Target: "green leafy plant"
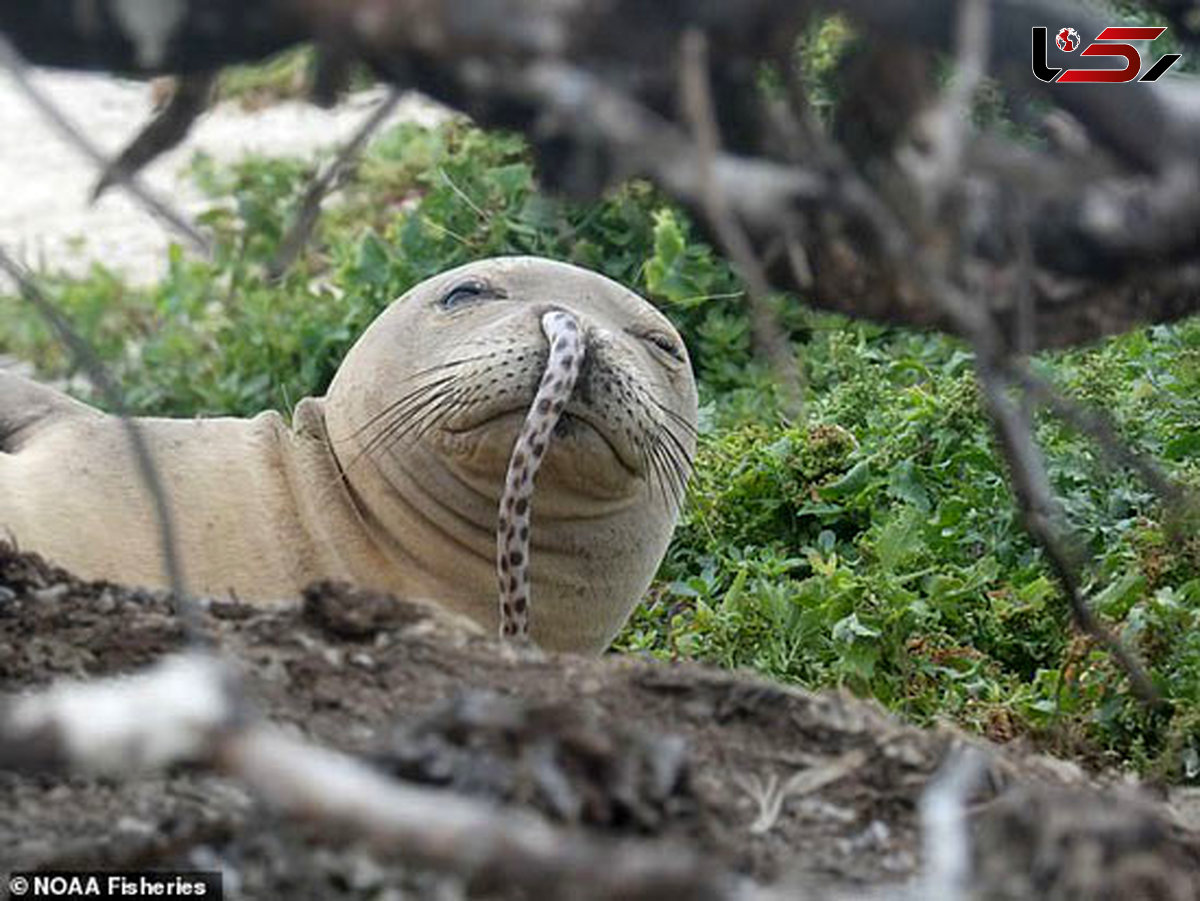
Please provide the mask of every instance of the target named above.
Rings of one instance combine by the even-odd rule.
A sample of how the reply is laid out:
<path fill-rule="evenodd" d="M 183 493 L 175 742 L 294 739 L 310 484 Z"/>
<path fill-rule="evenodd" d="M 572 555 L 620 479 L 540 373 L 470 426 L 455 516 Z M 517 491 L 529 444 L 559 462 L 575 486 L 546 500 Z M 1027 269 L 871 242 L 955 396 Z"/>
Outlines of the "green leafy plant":
<path fill-rule="evenodd" d="M 347 347 L 385 305 L 427 276 L 466 261 L 495 254 L 540 254 L 586 265 L 640 290 L 676 321 L 694 357 L 702 398 L 700 448 L 681 524 L 652 591 L 619 639 L 619 649 L 747 667 L 808 686 L 846 685 L 921 723 L 946 717 L 1001 739 L 1025 733 L 1055 748 L 1188 780 L 1200 774 L 1200 542 L 1179 529 L 1131 474 L 1106 469 L 1090 442 L 1049 418 L 1037 423 L 1054 481 L 1079 540 L 1095 559 L 1086 589 L 1099 614 L 1138 650 L 1173 707 L 1151 715 L 1138 705 L 1107 655 L 1073 633 L 1065 604 L 1045 564 L 1016 521 L 1006 476 L 978 401 L 969 353 L 952 339 L 814 314 L 793 298 L 776 298 L 785 326 L 802 355 L 808 391 L 806 422 L 790 424 L 779 415 L 768 373 L 753 358 L 740 283 L 681 213 L 644 183 L 632 182 L 592 205 L 570 204 L 540 192 L 524 141 L 455 122 L 430 131 L 403 124 L 382 135 L 326 210 L 309 249 L 280 281 L 267 273 L 313 169 L 312 162 L 252 158 L 229 168 L 198 158 L 193 173 L 214 199 L 202 222 L 215 234 L 217 252 L 209 263 L 171 252 L 161 280 L 136 288 L 99 266 L 82 279 L 44 273 L 45 286 L 116 374 L 136 411 L 161 415 L 250 414 L 323 391 Z M 1044 357 L 1036 365 L 1067 390 L 1112 412 L 1135 448 L 1162 458 L 1180 480 L 1200 486 L 1200 321 L 1137 331 L 1094 348 Z M 0 299 L 0 348 L 33 361 L 47 377 L 71 379 L 73 365 L 36 316 L 12 297 Z"/>

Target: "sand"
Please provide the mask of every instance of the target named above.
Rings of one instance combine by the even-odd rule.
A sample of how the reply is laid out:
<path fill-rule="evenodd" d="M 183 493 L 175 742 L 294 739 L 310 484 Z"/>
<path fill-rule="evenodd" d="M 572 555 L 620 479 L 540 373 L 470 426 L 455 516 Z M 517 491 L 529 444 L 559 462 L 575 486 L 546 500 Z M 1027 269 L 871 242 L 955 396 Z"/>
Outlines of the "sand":
<path fill-rule="evenodd" d="M 32 267 L 83 273 L 95 260 L 123 273 L 133 283 L 155 280 L 162 270 L 168 245 L 179 240 L 118 187 L 90 206 L 89 195 L 97 176 L 95 166 L 32 106 L 7 73 L 0 73 L 0 238 L 0 245 Z M 249 154 L 313 157 L 344 142 L 383 97 L 383 88 L 353 93 L 334 109 L 324 111 L 306 103 L 288 101 L 251 112 L 230 101 L 216 106 L 197 122 L 185 143 L 152 163 L 144 172 L 144 182 L 190 218 L 211 204 L 191 183 L 184 170 L 198 150 L 220 161 L 232 161 Z M 109 155 L 116 155 L 152 114 L 151 84 L 106 76 L 39 70 L 33 81 Z M 448 111 L 418 94 L 408 94 L 400 101 L 391 121 L 412 121 L 432 125 L 449 116 Z"/>

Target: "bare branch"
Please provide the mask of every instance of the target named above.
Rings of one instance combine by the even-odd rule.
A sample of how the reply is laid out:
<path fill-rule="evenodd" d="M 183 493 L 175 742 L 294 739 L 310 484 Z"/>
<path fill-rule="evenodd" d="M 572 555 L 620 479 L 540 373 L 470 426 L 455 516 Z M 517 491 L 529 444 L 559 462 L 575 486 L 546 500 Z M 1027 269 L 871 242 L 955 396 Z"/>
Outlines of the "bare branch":
<path fill-rule="evenodd" d="M 165 105 L 138 134 L 120 155 L 107 166 L 93 189 L 91 198 L 94 202 L 113 184 L 129 180 L 149 163 L 184 139 L 195 121 L 207 108 L 210 101 L 215 77 L 214 73 L 199 73 L 177 79 L 174 91 Z"/>
<path fill-rule="evenodd" d="M 1186 509 L 1195 505 L 1195 501 L 1181 485 L 1171 479 L 1154 460 L 1134 451 L 1120 435 L 1115 424 L 1102 410 L 1084 407 L 1066 396 L 1050 382 L 1030 371 L 1026 366 L 1009 359 L 1004 365 L 1005 375 L 1037 401 L 1047 407 L 1057 416 L 1079 431 L 1090 436 L 1114 465 L 1128 468 L 1136 473 L 1170 510 Z"/>
<path fill-rule="evenodd" d="M 955 72 L 940 102 L 919 117 L 915 125 L 932 150 L 920 156 L 913 153 L 906 154 L 909 170 L 932 204 L 940 204 L 950 190 L 956 187 L 962 177 L 969 137 L 970 107 L 987 67 L 988 10 L 984 0 L 962 0 L 956 19 L 956 63 Z"/>
<path fill-rule="evenodd" d="M 352 136 L 338 152 L 333 160 L 311 182 L 270 267 L 270 273 L 273 278 L 280 278 L 291 266 L 304 249 L 316 224 L 320 211 L 321 202 L 339 179 L 343 177 L 362 151 L 366 143 L 393 111 L 400 99 L 402 93 L 394 87 L 364 121 Z"/>
<path fill-rule="evenodd" d="M 947 204 L 947 214 L 940 219 L 919 219 L 923 242 L 912 240 L 911 267 L 915 285 L 934 300 L 959 333 L 970 339 L 976 354 L 976 370 L 985 405 L 1005 459 L 1025 528 L 1041 548 L 1066 597 L 1076 625 L 1107 650 L 1129 678 L 1134 691 L 1148 706 L 1161 703 L 1161 697 L 1138 660 L 1117 636 L 1111 633 L 1093 613 L 1081 591 L 1081 562 L 1064 537 L 1064 516 L 1052 490 L 1043 455 L 1035 439 L 1028 409 L 1016 405 L 1007 395 L 1008 382 L 1005 374 L 1015 353 L 986 307 L 970 298 L 955 285 L 956 280 L 968 280 L 965 258 L 969 250 L 955 240 L 954 231 L 967 215 L 969 198 L 952 183 L 962 160 L 960 130 L 944 127 L 932 133 L 928 157 L 952 171 L 949 179 L 934 177 L 913 179 L 927 216 Z M 949 86 L 940 106 L 943 111 L 959 107 L 958 115 L 964 115 L 965 91 L 983 70 L 981 59 L 988 24 L 979 1 L 970 0 L 960 8 L 958 60 L 968 70 Z M 1021 320 L 1036 312 L 1036 304 L 1017 304 L 1018 332 L 1028 333 L 1029 325 Z"/>
<path fill-rule="evenodd" d="M 1079 628 L 1108 651 L 1126 674 L 1136 695 L 1152 707 L 1162 703 L 1161 697 L 1138 660 L 1119 638 L 1108 630 L 1093 613 L 1081 591 L 1080 564 L 1076 554 L 1068 548 L 1061 534 L 1062 513 L 1051 489 L 1044 459 L 1032 433 L 1032 425 L 1005 393 L 1006 383 L 999 369 L 988 359 L 980 358 L 976 366 L 985 401 L 1009 468 L 1009 472 L 1025 527 L 1042 549 L 1066 596 L 1074 619 Z"/>
<path fill-rule="evenodd" d="M 857 187 L 829 171 L 829 159 L 791 140 L 792 151 L 780 153 L 778 137 L 753 127 L 762 99 L 752 74 L 766 61 L 787 64 L 808 17 L 821 10 L 845 13 L 872 41 L 927 73 L 933 52 L 955 51 L 961 73 L 939 116 L 943 152 L 928 159 L 927 176 L 948 183 L 951 172 L 985 188 L 995 209 L 978 203 L 978 218 L 959 222 L 955 233 L 972 260 L 1002 282 L 1011 272 L 1013 248 L 998 245 L 994 226 L 1009 198 L 1023 198 L 1019 214 L 1027 226 L 1035 349 L 1087 342 L 1146 321 L 1167 322 L 1200 310 L 1200 266 L 1192 239 L 1200 227 L 1200 85 L 1191 80 L 1097 85 L 1044 85 L 1029 72 L 1030 22 L 1067 21 L 1092 34 L 1108 22 L 1065 0 L 908 0 L 747 0 L 739 5 L 683 0 L 668 7 L 625 0 L 609 5 L 503 0 L 481 7 L 470 0 L 251 0 L 218 6 L 184 0 L 167 36 L 139 38 L 114 17 L 53 16 L 41 5 L 0 8 L 0 28 L 36 61 L 142 72 L 191 72 L 254 58 L 304 38 L 331 49 L 340 60 L 360 59 L 385 77 L 468 111 L 480 125 L 522 129 L 534 139 L 546 186 L 593 195 L 629 175 L 646 174 L 699 216 L 744 271 L 749 258 L 729 244 L 729 219 L 739 226 L 770 290 L 802 290 L 815 306 L 888 322 L 956 330 L 954 319 L 895 270 L 893 248 L 883 245 Z M 1038 91 L 1074 121 L 1083 154 L 1052 146 L 1039 150 L 1001 135 L 975 136 L 966 121 L 972 87 L 986 74 L 1010 86 L 1013 102 Z M 703 154 L 696 142 L 695 115 L 686 129 L 670 117 L 680 109 L 679 59 L 661 48 L 676 45 L 689 26 L 706 35 L 722 65 L 710 72 L 712 121 L 726 121 L 723 139 L 735 152 Z M 918 173 L 895 166 L 895 146 L 877 146 L 873 164 L 853 172 L 887 198 L 893 216 L 905 217 Z M 975 299 L 1009 335 L 1016 312 L 1002 289 Z M 921 104 L 876 113 L 892 116 L 892 137 L 914 136 Z M 888 94 L 858 85 L 863 110 Z M 1048 47 L 1051 65 L 1087 65 L 1076 56 L 1067 57 Z M 712 220 L 708 195 L 722 198 L 730 214 Z M 1180 15 L 1177 5 L 1158 2 L 1167 15 Z"/>
<path fill-rule="evenodd" d="M 534 895 L 561 896 L 563 886 L 574 885 L 588 897 L 632 899 L 685 898 L 716 901 L 741 897 L 736 879 L 685 850 L 648 842 L 609 842 L 558 829 L 530 814 L 398 782 L 350 756 L 300 741 L 245 716 L 228 669 L 206 655 L 172 656 L 143 674 L 91 683 L 66 683 L 37 694 L 10 700 L 0 708 L 0 767 L 120 775 L 186 763 L 205 766 L 239 779 L 249 790 L 286 816 L 318 822 L 331 833 L 364 837 L 381 850 L 419 865 L 474 878 L 500 880 Z"/>
<path fill-rule="evenodd" d="M 120 167 L 111 165 L 105 156 L 79 128 L 75 126 L 31 80 L 24 62 L 4 37 L 0 34 L 0 65 L 7 69 L 16 84 L 26 96 L 64 136 L 68 141 L 92 161 L 102 173 L 111 174 L 145 209 L 188 241 L 197 251 L 206 256 L 211 253 L 210 243 L 188 220 L 146 189 L 137 178 Z"/>
<path fill-rule="evenodd" d="M 766 357 L 782 389 L 784 410 L 792 418 L 801 418 L 803 414 L 803 375 L 793 347 L 770 305 L 771 288 L 765 272 L 749 238 L 731 210 L 725 192 L 726 186 L 716 181 L 714 163 L 721 151 L 719 131 L 708 82 L 709 74 L 708 43 L 702 32 L 692 29 L 683 36 L 682 48 L 681 91 L 687 116 L 695 139 L 701 201 L 709 223 L 746 284 L 752 333 L 759 351 Z"/>
<path fill-rule="evenodd" d="M 969 896 L 971 865 L 970 833 L 966 809 L 970 796 L 981 780 L 986 768 L 986 762 L 981 753 L 969 748 L 954 750 L 922 794 L 920 807 L 925 861 L 924 897 L 941 901 L 962 901 Z"/>
<path fill-rule="evenodd" d="M 44 319 L 77 365 L 100 393 L 112 414 L 118 416 L 128 438 L 139 472 L 149 494 L 158 524 L 160 549 L 166 580 L 172 591 L 175 603 L 185 630 L 195 643 L 203 641 L 203 633 L 197 608 L 188 591 L 180 560 L 173 512 L 152 454 L 137 420 L 129 415 L 123 393 L 95 352 L 47 297 L 43 294 L 29 275 L 4 249 L 0 247 L 0 269 L 14 281 L 21 295 Z"/>
<path fill-rule="evenodd" d="M 202 653 L 167 657 L 151 669 L 137 675 L 108 681 L 59 683 L 37 695 L 13 698 L 0 704 L 0 767 L 24 771 L 56 770 L 113 776 L 156 771 L 181 763 L 194 763 L 204 759 L 219 736 L 235 724 L 240 707 L 233 689 L 232 674 L 215 659 Z"/>

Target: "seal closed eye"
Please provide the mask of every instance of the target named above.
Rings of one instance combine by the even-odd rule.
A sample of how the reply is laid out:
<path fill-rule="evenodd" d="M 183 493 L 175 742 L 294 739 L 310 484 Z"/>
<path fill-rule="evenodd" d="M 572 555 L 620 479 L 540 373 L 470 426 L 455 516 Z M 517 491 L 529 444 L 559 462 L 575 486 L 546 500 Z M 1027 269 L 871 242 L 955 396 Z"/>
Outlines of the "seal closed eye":
<path fill-rule="evenodd" d="M 486 298 L 494 295 L 485 283 L 476 279 L 469 279 L 455 285 L 445 292 L 439 301 L 439 305 L 444 309 L 453 309 L 462 304 Z"/>
<path fill-rule="evenodd" d="M 598 651 L 607 645 L 647 587 L 667 547 L 695 446 L 696 392 L 683 344 L 668 321 L 636 294 L 588 270 L 539 258 L 507 257 L 472 263 L 422 282 L 385 310 L 347 353 L 325 396 L 300 401 L 289 424 L 272 411 L 250 419 L 140 420 L 175 510 L 184 573 L 194 591 L 252 601 L 294 596 L 313 580 L 334 578 L 437 603 L 471 617 L 490 631 L 497 626 L 497 518 L 514 449 L 552 357 L 542 320 L 555 310 L 571 317 L 579 337 L 574 389 L 553 394 L 562 404 L 551 440 L 543 442 L 527 550 L 520 553 L 538 600 L 530 622 L 533 639 L 547 648 Z M 0 424 L 23 423 L 0 457 L 0 530 L 85 577 L 163 586 L 157 527 L 120 423 L 45 388 L 0 384 Z"/>

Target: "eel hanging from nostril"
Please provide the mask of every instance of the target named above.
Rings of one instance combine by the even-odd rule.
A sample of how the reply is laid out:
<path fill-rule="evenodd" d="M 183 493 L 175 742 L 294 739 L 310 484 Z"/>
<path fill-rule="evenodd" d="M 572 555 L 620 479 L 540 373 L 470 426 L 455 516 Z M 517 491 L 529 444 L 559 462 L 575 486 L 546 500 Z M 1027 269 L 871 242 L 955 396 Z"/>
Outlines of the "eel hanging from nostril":
<path fill-rule="evenodd" d="M 545 371 L 525 421 L 518 435 L 508 467 L 500 503 L 497 532 L 497 571 L 499 587 L 500 637 L 505 638 L 526 638 L 529 634 L 531 591 L 529 572 L 531 508 L 534 479 L 547 450 L 552 433 L 573 390 L 581 368 L 583 349 L 578 322 L 570 313 L 553 310 L 542 317 L 541 326 L 550 346 Z"/>

